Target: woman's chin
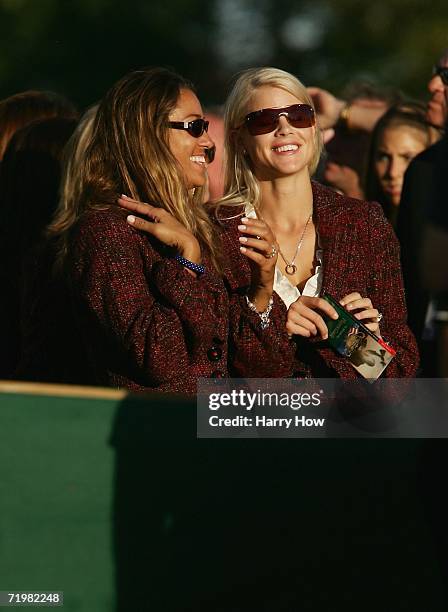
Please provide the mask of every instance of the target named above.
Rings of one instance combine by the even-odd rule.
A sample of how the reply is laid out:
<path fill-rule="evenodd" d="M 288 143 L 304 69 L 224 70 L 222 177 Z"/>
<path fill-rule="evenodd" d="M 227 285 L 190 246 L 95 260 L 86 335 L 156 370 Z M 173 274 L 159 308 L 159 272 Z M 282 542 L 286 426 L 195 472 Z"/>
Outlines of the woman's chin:
<path fill-rule="evenodd" d="M 196 188 L 203 187 L 207 184 L 207 173 L 208 172 L 205 171 L 196 173 L 194 177 L 190 177 L 189 184 L 189 189 L 191 190 Z"/>

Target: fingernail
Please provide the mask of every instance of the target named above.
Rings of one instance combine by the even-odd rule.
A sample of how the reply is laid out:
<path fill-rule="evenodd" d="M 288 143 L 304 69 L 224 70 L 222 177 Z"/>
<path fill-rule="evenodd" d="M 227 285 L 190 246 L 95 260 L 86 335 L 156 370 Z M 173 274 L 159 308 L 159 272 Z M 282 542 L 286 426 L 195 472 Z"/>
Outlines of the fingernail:
<path fill-rule="evenodd" d="M 332 316 L 333 320 L 334 318 L 335 320 L 339 318 L 339 317 L 338 313 L 334 313 Z"/>
<path fill-rule="evenodd" d="M 242 231 L 243 231 L 247 229 L 245 225 L 238 225 L 238 229 Z"/>
<path fill-rule="evenodd" d="M 242 242 L 247 242 L 248 238 L 247 240 L 247 237 L 241 236 L 243 237 L 239 237 L 239 241 Z"/>
<path fill-rule="evenodd" d="M 130 199 L 127 195 L 123 194 L 121 194 L 121 198 L 126 199 Z"/>
<path fill-rule="evenodd" d="M 240 251 L 244 253 L 244 251 L 245 253 L 247 249 L 244 247 L 240 247 Z"/>
<path fill-rule="evenodd" d="M 350 303 L 347 307 L 347 310 L 351 310 L 353 307 Z"/>
<path fill-rule="evenodd" d="M 132 224 L 135 222 L 135 216 L 131 215 L 130 215 L 128 216 L 127 217 L 127 221 Z"/>
<path fill-rule="evenodd" d="M 244 223 L 245 223 L 249 221 L 249 219 L 245 217 L 244 217 L 240 220 Z"/>
<path fill-rule="evenodd" d="M 324 334 L 322 337 L 323 339 L 324 340 L 328 339 L 328 334 Z"/>

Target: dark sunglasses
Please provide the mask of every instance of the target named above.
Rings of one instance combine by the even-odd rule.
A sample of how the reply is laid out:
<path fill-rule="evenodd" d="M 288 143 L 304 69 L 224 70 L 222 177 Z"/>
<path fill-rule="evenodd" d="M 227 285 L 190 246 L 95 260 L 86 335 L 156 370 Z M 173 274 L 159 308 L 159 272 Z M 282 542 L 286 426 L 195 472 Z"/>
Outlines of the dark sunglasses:
<path fill-rule="evenodd" d="M 179 122 L 175 121 L 168 121 L 167 126 L 173 129 L 177 129 L 186 130 L 189 134 L 195 138 L 198 138 L 202 136 L 204 132 L 208 132 L 209 122 L 201 118 L 190 121 Z"/>
<path fill-rule="evenodd" d="M 280 117 L 284 115 L 290 125 L 297 128 L 305 128 L 312 127 L 315 123 L 315 117 L 313 108 L 306 104 L 295 104 L 290 106 L 282 108 L 268 108 L 249 113 L 245 118 L 245 124 L 250 134 L 254 136 L 268 133 L 274 131 L 277 127 Z"/>
<path fill-rule="evenodd" d="M 440 76 L 441 79 L 444 85 L 448 85 L 448 67 L 444 67 L 439 65 L 435 65 L 433 68 L 433 76 Z"/>

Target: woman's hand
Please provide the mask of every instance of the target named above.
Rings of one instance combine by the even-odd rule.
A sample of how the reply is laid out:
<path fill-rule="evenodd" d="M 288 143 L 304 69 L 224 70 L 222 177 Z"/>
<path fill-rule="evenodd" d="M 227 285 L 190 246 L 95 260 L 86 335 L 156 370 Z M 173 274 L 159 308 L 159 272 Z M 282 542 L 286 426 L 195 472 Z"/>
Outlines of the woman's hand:
<path fill-rule="evenodd" d="M 313 101 L 315 107 L 320 129 L 325 129 L 332 128 L 338 121 L 342 110 L 346 104 L 344 101 L 337 98 L 328 91 L 317 87 L 308 87 L 307 90 Z"/>
<path fill-rule="evenodd" d="M 335 188 L 340 190 L 345 196 L 361 199 L 365 197 L 361 186 L 359 177 L 355 170 L 347 166 L 328 161 L 324 171 L 324 177 L 327 182 Z"/>
<path fill-rule="evenodd" d="M 252 282 L 248 294 L 249 300 L 254 303 L 259 312 L 263 312 L 267 307 L 273 291 L 273 287 L 275 270 L 278 254 L 278 245 L 275 237 L 269 226 L 262 219 L 251 219 L 244 217 L 238 227 L 241 234 L 239 238 L 241 252 L 249 259 L 252 271 Z"/>
<path fill-rule="evenodd" d="M 287 332 L 291 335 L 298 335 L 304 337 L 319 337 L 323 340 L 328 339 L 328 329 L 323 318 L 318 312 L 319 311 L 324 314 L 333 319 L 337 319 L 338 315 L 336 311 L 327 301 L 322 298 L 317 297 L 301 296 L 289 307 L 286 326 Z"/>
<path fill-rule="evenodd" d="M 199 243 L 195 236 L 168 212 L 164 209 L 155 207 L 138 201 L 122 195 L 118 200 L 119 205 L 124 208 L 141 216 L 137 217 L 130 215 L 127 218 L 127 222 L 137 229 L 150 234 L 166 245 L 174 248 L 181 255 L 185 258 L 195 263 L 201 263 L 201 252 Z"/>
<path fill-rule="evenodd" d="M 373 307 L 370 298 L 362 298 L 358 292 L 354 292 L 349 294 L 340 300 L 340 304 L 357 319 L 363 322 L 364 325 L 371 331 L 380 337 L 379 321 L 381 318 L 379 311 Z"/>

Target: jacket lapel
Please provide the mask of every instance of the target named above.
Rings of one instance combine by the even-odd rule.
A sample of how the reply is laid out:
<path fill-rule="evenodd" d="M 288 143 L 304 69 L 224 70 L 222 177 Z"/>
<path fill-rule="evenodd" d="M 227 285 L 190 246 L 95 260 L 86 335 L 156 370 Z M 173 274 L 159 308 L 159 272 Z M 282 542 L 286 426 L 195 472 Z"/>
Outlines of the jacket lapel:
<path fill-rule="evenodd" d="M 315 214 L 315 221 L 319 238 L 319 244 L 323 252 L 322 264 L 323 270 L 323 276 L 321 294 L 325 292 L 331 293 L 334 292 L 335 285 L 334 280 L 342 273 L 339 269 L 341 264 L 337 257 L 338 249 L 337 245 L 338 241 L 338 232 L 334 230 L 338 223 L 338 213 L 340 208 L 335 202 L 332 192 L 317 183 L 313 182 L 313 203 Z"/>

